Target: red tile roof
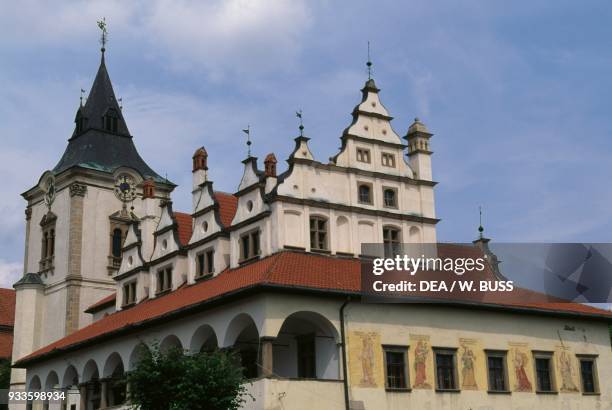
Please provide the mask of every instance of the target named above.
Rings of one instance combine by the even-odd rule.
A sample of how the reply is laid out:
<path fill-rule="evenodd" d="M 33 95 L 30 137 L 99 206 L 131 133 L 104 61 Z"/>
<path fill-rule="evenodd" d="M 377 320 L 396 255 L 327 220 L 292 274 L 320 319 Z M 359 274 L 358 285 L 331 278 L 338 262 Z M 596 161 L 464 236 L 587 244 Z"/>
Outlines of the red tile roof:
<path fill-rule="evenodd" d="M 88 307 L 85 311 L 85 313 L 94 313 L 98 311 L 108 307 L 114 305 L 116 301 L 116 293 L 112 293 L 114 294 L 109 295 Z"/>
<path fill-rule="evenodd" d="M 193 229 L 192 221 L 192 217 L 190 214 L 179 212 L 174 212 L 175 219 L 178 225 L 178 232 L 180 244 L 184 246 L 188 244 L 191 238 Z"/>
<path fill-rule="evenodd" d="M 0 288 L 0 326 L 8 326 L 12 327 L 14 325 L 15 307 L 15 301 L 16 295 L 14 290 L 10 289 Z"/>
<path fill-rule="evenodd" d="M 216 199 L 219 204 L 219 213 L 221 221 L 224 227 L 229 227 L 235 215 L 237 208 L 238 198 L 231 194 L 226 193 L 217 191 L 214 194 Z"/>
<path fill-rule="evenodd" d="M 12 332 L 0 330 L 0 359 L 6 359 L 11 357 L 12 353 L 13 336 Z"/>
<path fill-rule="evenodd" d="M 289 251 L 283 251 L 244 266 L 224 271 L 212 279 L 180 288 L 175 291 L 160 297 L 142 302 L 132 308 L 114 313 L 87 326 L 19 360 L 18 365 L 22 366 L 33 361 L 68 350 L 73 350 L 102 338 L 109 338 L 118 333 L 164 320 L 168 320 L 169 316 L 189 312 L 206 304 L 221 300 L 241 291 L 252 289 L 256 286 L 290 289 L 301 289 L 305 291 L 325 291 L 336 294 L 359 294 L 361 285 L 361 262 L 357 259 L 348 259 Z M 612 320 L 612 313 L 585 305 L 573 303 L 533 303 L 529 301 L 530 294 L 526 292 L 524 302 L 486 302 L 481 308 L 506 308 L 552 314 L 586 315 L 590 317 Z"/>

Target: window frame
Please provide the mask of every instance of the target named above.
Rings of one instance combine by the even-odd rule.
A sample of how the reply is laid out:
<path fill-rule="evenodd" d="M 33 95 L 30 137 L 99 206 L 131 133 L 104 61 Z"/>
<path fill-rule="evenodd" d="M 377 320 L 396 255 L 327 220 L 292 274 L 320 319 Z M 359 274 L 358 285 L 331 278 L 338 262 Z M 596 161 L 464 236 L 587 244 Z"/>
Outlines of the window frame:
<path fill-rule="evenodd" d="M 396 158 L 395 160 L 396 155 L 392 153 L 383 151 L 382 153 L 381 151 L 381 165 L 385 167 L 392 168 L 396 168 Z M 387 161 L 387 163 L 386 164 L 385 158 L 391 161 Z"/>
<path fill-rule="evenodd" d="M 550 351 L 532 351 L 533 361 L 534 376 L 535 380 L 535 392 L 538 394 L 558 394 L 557 385 L 555 374 L 554 359 L 554 352 Z M 540 384 L 540 379 L 538 373 L 537 361 L 543 359 L 548 360 L 548 374 L 549 378 L 550 390 L 542 390 Z"/>
<path fill-rule="evenodd" d="M 123 296 L 122 307 L 127 307 L 136 304 L 137 297 L 136 292 L 137 294 L 137 280 L 132 280 L 124 283 L 122 287 L 123 291 Z"/>
<path fill-rule="evenodd" d="M 385 390 L 392 392 L 407 392 L 411 391 L 410 377 L 409 366 L 409 354 L 408 356 L 409 349 L 409 345 L 394 345 L 382 344 L 383 358 L 384 371 L 385 383 Z M 389 364 L 387 358 L 387 352 L 394 353 L 401 353 L 403 356 L 403 367 L 404 387 L 394 387 L 390 386 L 389 381 L 389 375 L 388 368 Z"/>
<path fill-rule="evenodd" d="M 372 183 L 359 181 L 357 184 L 357 196 L 358 202 L 359 204 L 370 205 L 374 205 L 373 192 L 373 187 Z M 367 202 L 362 201 L 361 194 L 361 188 L 363 187 L 367 187 L 369 191 L 369 201 Z"/>
<path fill-rule="evenodd" d="M 214 247 L 210 247 L 200 251 L 196 255 L 196 279 L 207 277 L 213 275 L 215 272 L 214 259 L 215 251 Z M 200 262 L 200 256 L 203 259 Z"/>
<path fill-rule="evenodd" d="M 162 268 L 158 269 L 156 273 L 157 278 L 157 290 L 156 294 L 162 294 L 171 291 L 173 286 L 173 266 L 169 265 Z"/>
<path fill-rule="evenodd" d="M 434 362 L 435 384 L 435 392 L 460 392 L 458 375 L 457 362 L 457 348 L 451 347 L 432 347 Z M 439 372 L 438 355 L 450 355 L 452 358 L 451 364 L 452 366 L 452 380 L 453 384 L 452 388 L 442 387 L 439 384 Z"/>
<path fill-rule="evenodd" d="M 261 256 L 261 228 L 257 228 L 244 232 L 239 235 L 239 246 L 240 250 L 239 255 L 239 263 L 242 263 L 257 259 Z M 248 254 L 245 254 L 244 242 L 246 238 L 247 248 Z M 255 236 L 258 240 L 254 241 Z M 257 243 L 257 247 L 253 246 Z M 255 248 L 258 250 L 255 253 Z"/>
<path fill-rule="evenodd" d="M 366 164 L 371 164 L 371 150 L 367 148 L 361 147 L 356 147 L 356 158 L 357 162 L 368 163 Z"/>
<path fill-rule="evenodd" d="M 402 229 L 394 225 L 383 225 L 382 229 L 383 245 L 385 257 L 393 257 L 399 253 L 401 247 L 402 241 Z M 387 236 L 386 232 L 394 231 L 398 234 L 396 240 L 390 239 L 392 240 L 387 241 Z"/>
<path fill-rule="evenodd" d="M 322 215 L 314 214 L 309 216 L 309 229 L 310 247 L 311 251 L 320 252 L 329 252 L 329 218 Z M 315 247 L 313 243 L 313 234 L 315 234 L 317 245 L 321 245 L 320 236 L 318 235 L 324 234 L 323 246 L 319 246 Z M 323 222 L 324 226 L 323 230 L 319 229 L 319 222 Z M 314 230 L 312 225 L 314 220 L 316 222 L 316 226 Z"/>
<path fill-rule="evenodd" d="M 383 207 L 385 208 L 394 209 L 398 209 L 399 207 L 398 194 L 398 189 L 394 187 L 387 186 L 383 186 L 382 188 L 383 198 Z M 388 205 L 386 200 L 386 196 L 385 195 L 387 191 L 389 191 L 393 192 L 394 198 L 394 204 L 392 205 Z"/>
<path fill-rule="evenodd" d="M 599 395 L 601 394 L 600 390 L 598 373 L 597 362 L 598 355 L 586 354 L 576 354 L 576 358 L 578 359 L 579 365 L 580 390 L 583 395 Z M 582 369 L 582 361 L 586 362 L 587 361 L 592 363 L 593 390 L 589 392 L 584 390 L 584 381 Z"/>
<path fill-rule="evenodd" d="M 509 378 L 507 360 L 507 350 L 495 350 L 485 349 L 486 367 L 487 375 L 487 384 L 488 388 L 487 392 L 491 394 L 498 394 L 511 393 L 509 385 Z M 491 382 L 491 369 L 489 363 L 489 357 L 501 358 L 502 362 L 503 388 L 502 390 L 494 389 Z"/>

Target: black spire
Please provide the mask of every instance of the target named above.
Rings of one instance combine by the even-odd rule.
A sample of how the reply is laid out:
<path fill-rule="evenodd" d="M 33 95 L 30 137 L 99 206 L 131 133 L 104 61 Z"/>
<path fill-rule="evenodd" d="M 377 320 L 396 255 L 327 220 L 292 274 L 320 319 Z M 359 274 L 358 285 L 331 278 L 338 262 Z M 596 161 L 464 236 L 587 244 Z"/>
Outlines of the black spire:
<path fill-rule="evenodd" d="M 133 142 L 114 92 L 110 78 L 105 63 L 104 48 L 103 46 L 100 64 L 96 76 L 85 104 L 78 108 L 75 120 L 76 126 L 65 152 L 53 171 L 56 175 L 70 168 L 77 167 L 92 169 L 112 174 L 118 167 L 129 167 L 139 172 L 144 179 L 151 178 L 157 182 L 169 185 L 174 185 L 154 172 L 139 155 Z"/>

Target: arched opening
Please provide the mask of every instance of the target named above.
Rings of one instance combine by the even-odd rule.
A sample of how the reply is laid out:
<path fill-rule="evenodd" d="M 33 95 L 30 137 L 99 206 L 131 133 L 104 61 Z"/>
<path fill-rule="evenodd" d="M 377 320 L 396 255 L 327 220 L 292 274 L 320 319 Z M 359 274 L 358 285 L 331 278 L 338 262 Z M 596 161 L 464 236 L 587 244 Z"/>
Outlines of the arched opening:
<path fill-rule="evenodd" d="M 79 383 L 78 372 L 74 366 L 70 365 L 65 371 L 62 380 L 61 385 L 66 394 L 66 398 L 64 401 L 64 405 L 63 409 L 71 409 L 73 405 L 78 407 L 79 399 L 79 389 L 78 385 Z"/>
<path fill-rule="evenodd" d="M 191 353 L 212 352 L 218 348 L 218 343 L 216 335 L 212 327 L 208 325 L 203 325 L 197 329 L 193 336 L 191 340 L 189 352 Z"/>
<path fill-rule="evenodd" d="M 104 367 L 103 373 L 104 381 L 107 384 L 103 390 L 106 394 L 106 402 L 107 406 L 115 406 L 123 404 L 126 399 L 126 380 L 123 362 L 119 354 L 115 352 L 109 356 Z"/>
<path fill-rule="evenodd" d="M 178 349 L 182 350 L 183 348 L 182 344 L 180 340 L 177 336 L 173 335 L 169 335 L 164 338 L 160 345 L 160 352 L 165 353 L 169 352 L 172 349 Z"/>
<path fill-rule="evenodd" d="M 128 368 L 130 371 L 134 369 L 140 360 L 150 355 L 150 351 L 144 343 L 140 343 L 135 346 L 130 355 L 128 366 Z"/>
<path fill-rule="evenodd" d="M 57 374 L 55 371 L 51 371 L 47 376 L 45 384 L 45 391 L 50 392 L 55 390 L 59 390 L 60 386 L 59 385 L 59 379 Z M 51 402 L 47 400 L 43 401 L 42 410 L 49 410 Z M 57 404 L 56 402 L 53 402 L 53 407 L 55 408 Z"/>
<path fill-rule="evenodd" d="M 238 353 L 243 371 L 245 377 L 249 379 L 258 377 L 259 373 L 259 359 L 260 353 L 259 332 L 252 318 L 246 314 L 240 314 L 233 319 L 228 328 L 225 339 L 225 346 L 231 346 Z"/>
<path fill-rule="evenodd" d="M 339 372 L 338 333 L 335 328 L 327 318 L 315 312 L 296 312 L 286 318 L 273 345 L 273 353 L 274 373 L 282 377 L 295 378 L 328 379 L 339 379 Z"/>
<path fill-rule="evenodd" d="M 40 391 L 42 386 L 40 378 L 36 375 L 30 379 L 30 380 L 28 384 L 28 391 Z M 26 410 L 33 410 L 34 406 L 35 402 L 38 409 L 39 403 L 38 401 L 34 402 L 35 401 L 28 400 L 26 406 Z"/>
<path fill-rule="evenodd" d="M 81 387 L 81 394 L 85 394 L 85 410 L 95 410 L 101 408 L 101 386 L 98 367 L 94 360 L 89 360 L 85 366 L 83 372 L 83 378 L 84 386 Z"/>

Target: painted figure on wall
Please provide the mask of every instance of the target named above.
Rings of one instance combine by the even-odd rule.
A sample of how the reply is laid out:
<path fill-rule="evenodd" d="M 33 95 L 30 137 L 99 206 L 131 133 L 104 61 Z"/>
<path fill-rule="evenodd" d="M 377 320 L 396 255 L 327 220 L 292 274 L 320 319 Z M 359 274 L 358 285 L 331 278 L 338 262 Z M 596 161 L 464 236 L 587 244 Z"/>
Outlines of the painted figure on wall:
<path fill-rule="evenodd" d="M 573 376 L 574 372 L 570 355 L 564 350 L 559 356 L 559 365 L 561 376 L 562 385 L 560 390 L 566 392 L 577 392 L 578 390 L 574 382 Z"/>
<path fill-rule="evenodd" d="M 415 350 L 415 362 L 414 366 L 415 370 L 415 377 L 414 388 L 429 388 L 431 387 L 427 380 L 427 358 L 429 353 L 429 349 L 426 340 L 418 340 Z"/>
<path fill-rule="evenodd" d="M 475 369 L 474 369 L 476 358 L 472 349 L 465 345 L 463 345 L 463 352 L 461 357 L 462 365 L 462 387 L 465 389 L 478 389 L 475 376 Z"/>
<path fill-rule="evenodd" d="M 374 356 L 373 345 L 371 337 L 367 334 L 363 334 L 361 339 L 362 341 L 361 362 L 362 366 L 362 378 L 360 382 L 360 386 L 365 387 L 376 387 L 376 383 L 374 375 Z"/>
<path fill-rule="evenodd" d="M 525 369 L 529 362 L 528 355 L 524 352 L 514 348 L 513 361 L 516 380 L 515 391 L 522 392 L 527 392 L 532 391 L 532 385 L 528 378 L 527 374 Z"/>

